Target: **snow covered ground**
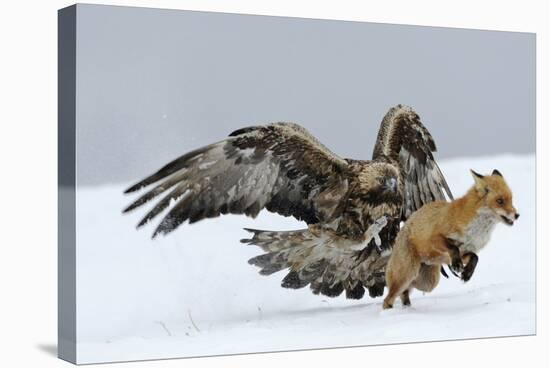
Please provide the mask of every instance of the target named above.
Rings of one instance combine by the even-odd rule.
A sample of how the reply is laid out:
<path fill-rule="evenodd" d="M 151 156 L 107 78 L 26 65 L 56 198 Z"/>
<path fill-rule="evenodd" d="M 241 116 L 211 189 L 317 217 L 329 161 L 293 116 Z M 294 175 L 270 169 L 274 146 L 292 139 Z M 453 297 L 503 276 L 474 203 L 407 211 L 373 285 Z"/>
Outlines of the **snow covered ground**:
<path fill-rule="evenodd" d="M 535 204 L 535 155 L 517 156 L 506 155 L 488 158 L 470 158 L 441 161 L 440 165 L 456 197 L 461 196 L 472 183 L 468 168 L 486 174 L 498 167 L 514 192 L 514 204 L 522 216 L 513 227 L 498 224 L 488 246 L 480 254 L 480 260 L 473 278 L 467 285 L 455 278 L 443 279 L 437 289 L 430 294 L 412 293 L 412 308 L 403 309 L 398 302 L 393 310 L 382 311 L 382 298 L 355 301 L 314 295 L 306 288 L 298 291 L 279 287 L 283 272 L 263 277 L 245 261 L 261 252 L 258 248 L 239 243 L 239 239 L 248 236 L 243 227 L 279 230 L 299 229 L 305 226 L 294 220 L 264 212 L 255 220 L 240 216 L 228 216 L 181 227 L 170 235 L 151 240 L 154 223 L 136 232 L 135 225 L 146 211 L 124 215 L 120 212 L 132 198 L 121 193 L 126 186 L 82 188 L 77 191 L 77 357 L 79 363 L 85 363 L 289 350 L 530 334 L 535 334 Z"/>

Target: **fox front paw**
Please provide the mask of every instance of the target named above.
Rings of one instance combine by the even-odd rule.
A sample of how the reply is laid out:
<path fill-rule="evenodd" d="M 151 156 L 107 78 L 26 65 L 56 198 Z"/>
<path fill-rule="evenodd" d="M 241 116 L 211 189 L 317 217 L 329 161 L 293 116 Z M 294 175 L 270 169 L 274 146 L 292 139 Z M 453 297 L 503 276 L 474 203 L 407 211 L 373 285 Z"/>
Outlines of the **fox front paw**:
<path fill-rule="evenodd" d="M 471 278 L 473 274 L 473 270 L 464 270 L 464 273 L 463 271 L 460 278 L 465 282 L 468 282 Z"/>
<path fill-rule="evenodd" d="M 478 262 L 478 256 L 474 253 L 467 253 L 466 256 L 470 259 L 464 268 L 464 269 L 461 275 L 461 279 L 465 282 L 468 282 L 471 278 L 475 270 L 476 266 Z"/>
<path fill-rule="evenodd" d="M 464 269 L 464 266 L 461 260 L 460 259 L 457 259 L 453 260 L 450 266 L 450 270 L 454 273 L 455 276 L 457 276 L 461 275 Z"/>
<path fill-rule="evenodd" d="M 475 268 L 476 267 L 472 267 L 472 263 L 469 263 L 464 269 L 461 275 L 461 279 L 465 282 L 468 282 L 471 278 L 474 272 Z"/>

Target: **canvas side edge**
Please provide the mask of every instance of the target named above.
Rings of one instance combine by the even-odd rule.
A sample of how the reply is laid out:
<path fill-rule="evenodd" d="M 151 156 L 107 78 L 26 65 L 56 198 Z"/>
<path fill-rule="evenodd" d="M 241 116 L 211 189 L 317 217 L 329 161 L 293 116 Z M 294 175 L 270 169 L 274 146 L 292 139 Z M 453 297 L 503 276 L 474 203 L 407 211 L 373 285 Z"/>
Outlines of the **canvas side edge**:
<path fill-rule="evenodd" d="M 76 4 L 58 11 L 58 358 L 77 364 L 76 350 L 76 198 L 75 194 L 76 180 L 76 90 Z"/>

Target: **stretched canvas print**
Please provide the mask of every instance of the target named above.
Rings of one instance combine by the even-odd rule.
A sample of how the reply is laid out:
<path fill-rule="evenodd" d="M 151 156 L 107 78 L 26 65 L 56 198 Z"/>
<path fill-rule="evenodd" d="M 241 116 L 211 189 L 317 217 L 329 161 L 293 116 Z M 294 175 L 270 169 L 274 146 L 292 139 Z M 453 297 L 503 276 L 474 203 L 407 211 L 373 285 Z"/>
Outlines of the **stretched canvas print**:
<path fill-rule="evenodd" d="M 59 11 L 59 356 L 76 364 L 371 345 L 535 334 L 535 34 L 504 32 L 79 4 Z"/>

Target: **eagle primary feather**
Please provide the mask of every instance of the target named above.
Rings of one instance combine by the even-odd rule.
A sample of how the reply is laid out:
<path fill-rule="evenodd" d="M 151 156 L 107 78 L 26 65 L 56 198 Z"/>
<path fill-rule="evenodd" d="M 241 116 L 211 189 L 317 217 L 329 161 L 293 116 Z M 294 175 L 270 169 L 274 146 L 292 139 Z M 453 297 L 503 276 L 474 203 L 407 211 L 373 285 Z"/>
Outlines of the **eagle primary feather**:
<path fill-rule="evenodd" d="M 129 205 L 123 212 L 131 211 L 167 192 L 137 225 L 142 226 L 160 214 L 166 213 L 152 235 L 167 234 L 186 221 L 190 223 L 230 213 L 255 217 L 263 209 L 303 221 L 308 225 L 307 229 L 285 232 L 251 230 L 253 237 L 242 242 L 261 247 L 266 253 L 252 259 L 248 262 L 261 268 L 260 273 L 266 275 L 289 268 L 282 282 L 282 287 L 299 288 L 309 285 L 314 293 L 335 296 L 344 292 L 348 298 L 360 299 L 367 289 L 372 297 L 382 295 L 384 287 L 384 269 L 401 221 L 427 202 L 445 198 L 443 191 L 452 199 L 449 188 L 433 157 L 435 142 L 415 112 L 409 107 L 399 105 L 390 109 L 382 121 L 372 159 L 368 161 L 344 159 L 334 154 L 302 127 L 293 123 L 277 123 L 240 129 L 230 134 L 228 138 L 188 153 L 169 163 L 153 174 L 129 188 L 126 193 L 134 192 L 156 183 L 154 187 Z"/>

